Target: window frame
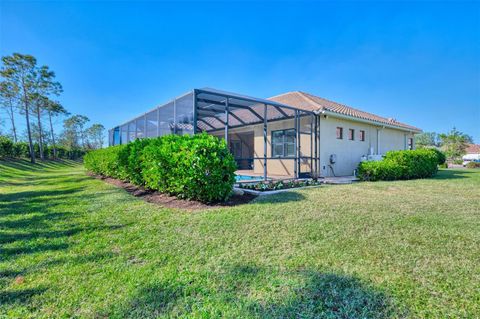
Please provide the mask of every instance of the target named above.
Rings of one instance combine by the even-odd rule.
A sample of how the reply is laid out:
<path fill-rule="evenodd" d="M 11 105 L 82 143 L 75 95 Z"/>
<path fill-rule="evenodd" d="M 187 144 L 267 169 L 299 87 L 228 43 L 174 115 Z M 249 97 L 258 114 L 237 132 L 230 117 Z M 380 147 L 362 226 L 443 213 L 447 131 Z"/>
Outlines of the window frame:
<path fill-rule="evenodd" d="M 272 130 L 271 133 L 271 157 L 274 158 L 295 158 L 295 150 L 296 138 L 295 129 L 293 128 L 288 128 L 290 129 Z M 287 142 L 286 139 L 287 134 L 285 133 L 289 132 L 290 131 L 294 132 L 293 138 L 293 142 Z M 278 145 L 282 145 L 282 154 L 280 155 L 276 155 L 275 152 L 275 146 L 277 146 Z M 281 132 L 282 142 L 274 141 L 274 137 L 275 133 L 278 133 Z M 292 145 L 293 147 L 293 153 L 292 155 L 288 155 L 286 151 L 287 149 L 286 145 Z"/>
<path fill-rule="evenodd" d="M 412 137 L 408 137 L 407 140 L 407 150 L 413 150 L 413 139 Z"/>
<path fill-rule="evenodd" d="M 348 140 L 353 141 L 355 141 L 355 129 L 349 128 L 348 131 Z"/>
<path fill-rule="evenodd" d="M 363 142 L 365 141 L 365 134 L 366 136 L 365 130 L 359 130 L 360 134 L 360 138 L 359 140 Z"/>
<path fill-rule="evenodd" d="M 343 127 L 336 127 L 336 139 L 343 140 Z"/>

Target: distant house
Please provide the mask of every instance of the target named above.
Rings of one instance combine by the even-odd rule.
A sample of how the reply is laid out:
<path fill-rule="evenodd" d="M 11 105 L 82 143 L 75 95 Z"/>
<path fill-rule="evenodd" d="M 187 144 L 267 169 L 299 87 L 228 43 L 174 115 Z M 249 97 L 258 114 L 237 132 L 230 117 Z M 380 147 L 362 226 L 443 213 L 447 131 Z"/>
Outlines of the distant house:
<path fill-rule="evenodd" d="M 204 132 L 225 139 L 237 162 L 239 174 L 247 176 L 277 177 L 338 176 L 352 175 L 362 157 L 378 157 L 390 150 L 414 149 L 414 134 L 421 132 L 419 128 L 400 122 L 392 118 L 385 118 L 303 92 L 289 92 L 266 99 L 256 98 L 234 93 L 205 88 L 195 89 L 109 131 L 109 145 L 123 144 L 138 138 L 153 137 L 169 134 L 193 134 Z"/>
<path fill-rule="evenodd" d="M 469 161 L 476 160 L 480 160 L 480 145 L 476 144 L 469 144 L 468 148 L 466 150 L 466 155 L 465 155 L 462 157 L 463 161 Z"/>

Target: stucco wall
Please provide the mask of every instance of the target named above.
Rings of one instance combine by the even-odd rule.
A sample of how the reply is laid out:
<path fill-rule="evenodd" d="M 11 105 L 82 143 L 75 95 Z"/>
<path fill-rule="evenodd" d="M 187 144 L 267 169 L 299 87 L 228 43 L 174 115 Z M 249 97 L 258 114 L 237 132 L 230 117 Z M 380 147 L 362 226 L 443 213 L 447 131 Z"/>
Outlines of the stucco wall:
<path fill-rule="evenodd" d="M 267 159 L 267 173 L 273 175 L 294 176 L 294 159 Z M 294 120 L 292 119 L 281 121 L 269 122 L 267 126 L 267 157 L 272 157 L 272 147 L 271 143 L 272 131 L 288 129 L 294 128 Z M 254 132 L 255 157 L 264 157 L 264 152 L 263 125 L 255 125 Z M 309 157 L 311 155 L 310 148 L 311 140 L 309 135 L 301 134 L 300 146 L 301 146 L 300 150 L 301 156 L 305 156 Z M 308 117 L 301 117 L 300 122 L 303 131 L 306 132 L 310 130 L 311 117 L 307 116 Z M 263 173 L 263 159 L 254 160 L 254 172 L 259 174 Z M 309 160 L 303 160 L 301 163 L 301 171 L 303 172 L 311 170 L 310 166 L 311 164 Z"/>
<path fill-rule="evenodd" d="M 365 123 L 336 118 L 330 116 L 325 118 L 321 115 L 320 122 L 320 170 L 322 176 L 333 176 L 333 172 L 338 176 L 352 175 L 354 169 L 356 169 L 363 155 L 374 154 L 383 154 L 390 150 L 403 150 L 407 148 L 407 137 L 413 137 L 413 134 L 404 131 L 382 127 Z M 343 139 L 336 139 L 336 127 L 343 127 Z M 333 171 L 329 166 L 330 154 L 336 154 L 337 159 L 336 163 L 332 165 Z M 348 131 L 350 128 L 355 130 L 355 140 L 348 140 Z M 360 141 L 360 130 L 365 130 L 365 141 Z"/>

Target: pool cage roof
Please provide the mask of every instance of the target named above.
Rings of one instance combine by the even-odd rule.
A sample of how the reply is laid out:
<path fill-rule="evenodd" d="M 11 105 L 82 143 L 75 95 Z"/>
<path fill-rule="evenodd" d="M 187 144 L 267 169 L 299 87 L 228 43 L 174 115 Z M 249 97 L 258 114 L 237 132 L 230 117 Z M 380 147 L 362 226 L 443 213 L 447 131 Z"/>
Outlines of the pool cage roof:
<path fill-rule="evenodd" d="M 212 133 L 224 131 L 225 140 L 228 144 L 229 129 L 245 127 L 260 124 L 264 125 L 265 153 L 263 158 L 266 164 L 266 134 L 268 122 L 290 119 L 294 120 L 296 133 L 301 134 L 317 134 L 317 119 L 314 112 L 297 108 L 270 100 L 242 95 L 210 88 L 203 88 L 193 90 L 145 113 L 140 116 L 109 130 L 109 145 L 125 144 L 137 138 L 162 136 L 168 134 L 194 134 L 202 132 Z M 312 119 L 311 129 L 307 132 L 301 132 L 299 119 L 309 115 Z M 300 150 L 298 150 L 298 160 L 300 157 Z M 313 146 L 311 146 L 311 154 L 313 154 Z M 266 180 L 266 168 L 264 174 Z M 299 142 L 296 147 L 300 148 Z M 300 141 L 300 134 L 297 139 Z"/>

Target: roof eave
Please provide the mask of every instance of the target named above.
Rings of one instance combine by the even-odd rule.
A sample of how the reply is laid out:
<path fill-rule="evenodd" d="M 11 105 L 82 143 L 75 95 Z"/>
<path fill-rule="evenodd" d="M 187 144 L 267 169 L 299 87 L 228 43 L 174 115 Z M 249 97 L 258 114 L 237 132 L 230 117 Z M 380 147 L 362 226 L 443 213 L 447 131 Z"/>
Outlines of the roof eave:
<path fill-rule="evenodd" d="M 392 124 L 383 123 L 383 122 L 366 119 L 361 118 L 343 114 L 327 110 L 319 110 L 314 112 L 317 114 L 322 114 L 338 118 L 365 123 L 376 125 L 374 126 L 386 127 L 403 131 L 413 133 L 421 133 L 422 131 L 421 129 L 415 128 L 409 128 L 396 125 Z"/>

